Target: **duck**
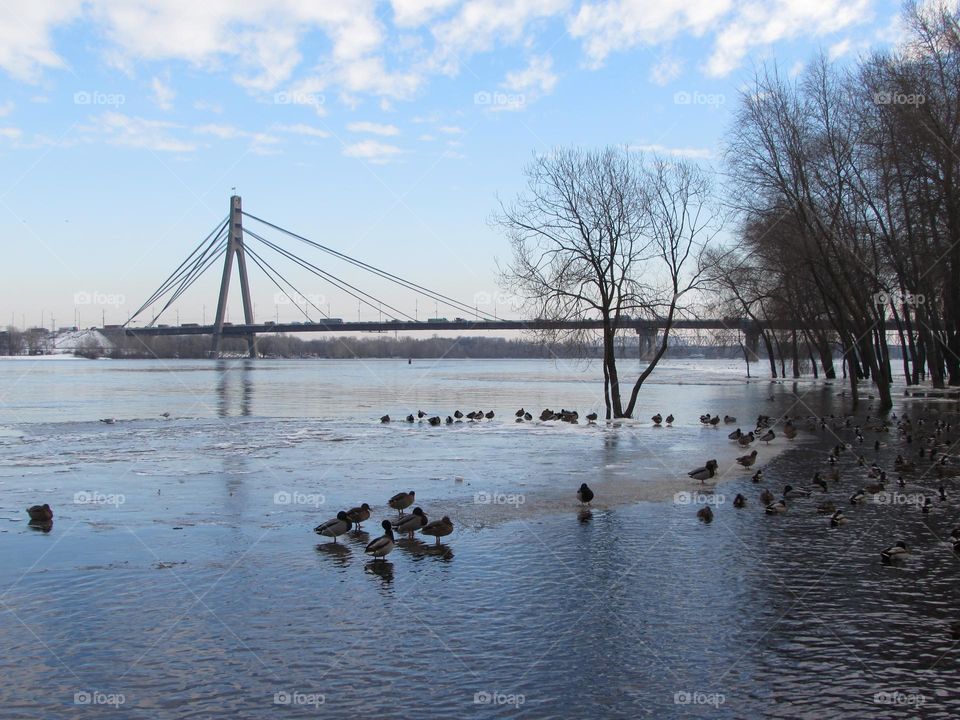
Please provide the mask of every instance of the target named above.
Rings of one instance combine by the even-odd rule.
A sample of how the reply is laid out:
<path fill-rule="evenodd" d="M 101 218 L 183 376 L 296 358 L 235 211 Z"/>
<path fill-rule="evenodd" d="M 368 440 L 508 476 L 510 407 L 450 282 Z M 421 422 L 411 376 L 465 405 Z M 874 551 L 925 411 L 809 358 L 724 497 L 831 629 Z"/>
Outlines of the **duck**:
<path fill-rule="evenodd" d="M 111 425 L 116 424 L 116 419 L 111 417 L 109 418 L 104 418 L 100 419 L 100 422 L 106 424 Z"/>
<path fill-rule="evenodd" d="M 581 504 L 589 504 L 594 498 L 594 492 L 588 487 L 586 483 L 582 483 L 576 494 Z"/>
<path fill-rule="evenodd" d="M 342 535 L 349 531 L 353 526 L 353 522 L 346 511 L 340 511 L 334 519 L 329 520 L 314 528 L 315 533 L 332 538 L 335 543 L 337 536 Z"/>
<path fill-rule="evenodd" d="M 763 472 L 762 468 L 757 470 L 751 478 L 753 483 L 760 483 L 763 478 Z"/>
<path fill-rule="evenodd" d="M 708 523 L 712 522 L 713 518 L 713 511 L 709 506 L 705 506 L 698 510 L 697 514 L 697 518 L 704 523 Z"/>
<path fill-rule="evenodd" d="M 493 410 L 491 410 L 484 414 L 484 417 L 489 420 L 494 418 L 495 414 Z"/>
<path fill-rule="evenodd" d="M 749 446 L 755 439 L 753 431 L 751 431 L 746 434 L 741 434 L 737 439 L 738 444 L 743 447 Z"/>
<path fill-rule="evenodd" d="M 853 494 L 850 498 L 850 504 L 854 505 L 859 504 L 865 499 L 866 495 L 865 491 L 862 489 Z"/>
<path fill-rule="evenodd" d="M 717 460 L 708 460 L 703 467 L 690 471 L 687 475 L 693 479 L 696 479 L 703 483 L 708 479 L 712 478 L 715 476 L 718 465 Z"/>
<path fill-rule="evenodd" d="M 837 509 L 835 505 L 832 501 L 827 501 L 817 505 L 816 510 L 818 514 L 833 514 Z"/>
<path fill-rule="evenodd" d="M 766 432 L 765 434 L 760 437 L 760 441 L 768 443 L 775 439 L 776 435 L 772 429 Z"/>
<path fill-rule="evenodd" d="M 410 515 L 407 515 L 393 522 L 395 531 L 408 534 L 412 538 L 415 531 L 425 527 L 429 521 L 422 508 L 416 506 Z"/>
<path fill-rule="evenodd" d="M 820 488 L 825 492 L 828 490 L 827 484 L 819 472 L 816 472 L 812 481 L 814 485 Z"/>
<path fill-rule="evenodd" d="M 454 417 L 457 419 L 461 419 L 465 416 L 464 415 L 461 410 L 457 409 L 454 413 Z"/>
<path fill-rule="evenodd" d="M 431 426 L 437 426 L 441 424 L 441 418 L 438 416 L 431 416 L 428 421 Z"/>
<path fill-rule="evenodd" d="M 727 415 L 724 415 L 723 422 L 726 424 L 731 424 L 736 423 L 737 419 L 736 417 Z"/>
<path fill-rule="evenodd" d="M 867 493 L 872 494 L 878 494 L 885 491 L 885 483 L 882 478 L 881 481 L 877 483 L 871 483 L 866 485 L 864 489 Z"/>
<path fill-rule="evenodd" d="M 413 414 L 408 414 L 406 418 L 406 422 L 410 423 L 414 423 L 415 421 Z"/>
<path fill-rule="evenodd" d="M 588 422 L 592 423 L 596 422 L 598 416 L 596 412 L 592 412 L 587 415 L 586 418 Z"/>
<path fill-rule="evenodd" d="M 783 427 L 783 432 L 784 436 L 788 439 L 794 439 L 797 435 L 797 429 L 793 424 L 788 421 Z"/>
<path fill-rule="evenodd" d="M 453 530 L 453 524 L 448 516 L 443 516 L 442 519 L 430 522 L 422 527 L 420 531 L 422 535 L 433 536 L 436 538 L 436 544 L 440 544 L 440 538 L 451 534 Z"/>
<path fill-rule="evenodd" d="M 651 417 L 652 422 L 656 425 L 661 425 L 663 420 L 662 415 L 658 413 Z"/>
<path fill-rule="evenodd" d="M 529 421 L 533 420 L 533 416 L 528 412 L 527 411 L 524 415 L 524 420 Z M 596 416 L 596 413 L 594 413 L 594 416 Z"/>
<path fill-rule="evenodd" d="M 772 492 L 768 488 L 764 488 L 760 495 L 760 500 L 764 505 L 768 505 L 774 502 L 775 498 Z"/>
<path fill-rule="evenodd" d="M 733 506 L 736 508 L 741 508 L 745 507 L 746 503 L 746 499 L 743 495 L 738 493 L 735 497 L 733 501 Z"/>
<path fill-rule="evenodd" d="M 751 467 L 755 463 L 758 454 L 756 450 L 753 450 L 749 455 L 745 455 L 740 457 L 736 459 L 736 462 L 745 468 Z"/>
<path fill-rule="evenodd" d="M 805 489 L 795 488 L 792 485 L 788 484 L 784 487 L 783 494 L 784 499 L 793 499 L 803 497 L 808 497 L 811 493 L 810 491 Z"/>
<path fill-rule="evenodd" d="M 515 412 L 515 417 L 520 418 L 524 417 L 525 411 L 523 407 L 522 407 Z"/>
<path fill-rule="evenodd" d="M 780 500 L 770 504 L 765 507 L 765 512 L 768 514 L 781 514 L 787 512 L 787 505 L 784 499 Z"/>
<path fill-rule="evenodd" d="M 384 414 L 386 415 L 381 416 L 380 421 L 382 423 L 388 423 L 392 420 L 388 414 Z"/>
<path fill-rule="evenodd" d="M 728 439 L 733 440 L 738 440 L 743 434 L 741 429 L 739 427 L 728 435 Z"/>
<path fill-rule="evenodd" d="M 932 508 L 932 499 L 929 497 L 925 497 L 921 509 L 922 513 L 929 514 Z"/>
<path fill-rule="evenodd" d="M 412 490 L 407 493 L 401 492 L 395 495 L 388 501 L 388 505 L 392 508 L 397 509 L 399 515 L 404 515 L 403 510 L 411 505 L 415 499 L 415 492 Z"/>
<path fill-rule="evenodd" d="M 366 503 L 362 503 L 360 506 L 352 508 L 347 511 L 347 516 L 359 531 L 361 523 L 369 518 L 371 513 L 370 506 Z"/>
<path fill-rule="evenodd" d="M 711 426 L 715 426 L 719 425 L 720 419 L 719 415 L 715 415 L 717 416 L 714 416 L 708 421 Z"/>
<path fill-rule="evenodd" d="M 830 523 L 832 527 L 837 527 L 847 523 L 848 519 L 843 515 L 842 510 L 837 509 L 832 515 L 830 519 Z"/>
<path fill-rule="evenodd" d="M 27 508 L 27 512 L 31 520 L 42 522 L 50 522 L 53 518 L 53 511 L 47 503 L 42 505 L 35 505 Z"/>
<path fill-rule="evenodd" d="M 384 530 L 384 534 L 368 543 L 364 551 L 367 554 L 373 555 L 375 560 L 383 558 L 391 552 L 395 546 L 395 540 L 391 524 L 389 520 L 383 520 L 381 526 Z"/>
<path fill-rule="evenodd" d="M 446 424 L 453 424 L 454 422 L 454 420 L 452 416 L 448 415 L 445 420 Z"/>
<path fill-rule="evenodd" d="M 905 558 L 909 553 L 905 542 L 901 541 L 894 545 L 881 551 L 881 558 L 884 563 L 888 563 L 894 560 Z"/>
<path fill-rule="evenodd" d="M 668 425 L 672 425 L 674 421 L 674 415 L 670 414 L 669 413 L 665 420 L 666 424 Z"/>

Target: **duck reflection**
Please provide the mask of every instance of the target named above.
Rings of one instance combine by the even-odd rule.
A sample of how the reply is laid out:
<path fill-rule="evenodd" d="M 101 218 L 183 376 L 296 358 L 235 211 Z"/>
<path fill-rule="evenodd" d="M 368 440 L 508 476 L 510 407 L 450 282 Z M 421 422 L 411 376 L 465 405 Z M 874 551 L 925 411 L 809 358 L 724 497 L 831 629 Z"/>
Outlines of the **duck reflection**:
<path fill-rule="evenodd" d="M 453 559 L 454 555 L 451 548 L 447 545 L 442 543 L 427 543 L 417 538 L 410 539 L 405 538 L 397 541 L 396 546 L 398 549 L 409 554 L 418 560 L 428 556 L 437 557 L 444 561 L 449 561 Z"/>
<path fill-rule="evenodd" d="M 362 530 L 353 530 L 346 535 L 346 538 L 361 544 L 365 547 L 370 541 L 371 537 L 368 531 Z"/>
<path fill-rule="evenodd" d="M 52 529 L 53 525 L 53 520 L 32 520 L 27 524 L 32 530 L 45 533 L 49 533 Z"/>
<path fill-rule="evenodd" d="M 318 543 L 315 548 L 320 555 L 330 557 L 338 567 L 346 567 L 350 562 L 352 553 L 349 547 L 345 544 L 328 542 L 329 543 Z"/>
<path fill-rule="evenodd" d="M 367 562 L 364 567 L 364 571 L 380 577 L 384 586 L 387 587 L 393 582 L 394 576 L 394 565 L 392 562 L 380 559 L 376 559 Z"/>
<path fill-rule="evenodd" d="M 580 523 L 586 525 L 590 523 L 593 517 L 592 509 L 585 508 L 578 511 L 577 518 Z"/>

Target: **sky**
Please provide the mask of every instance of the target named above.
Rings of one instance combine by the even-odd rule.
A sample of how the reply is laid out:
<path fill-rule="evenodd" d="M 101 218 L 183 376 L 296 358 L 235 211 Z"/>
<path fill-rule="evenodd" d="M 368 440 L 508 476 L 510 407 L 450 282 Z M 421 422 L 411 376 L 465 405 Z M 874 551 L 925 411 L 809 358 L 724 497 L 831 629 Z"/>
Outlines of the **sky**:
<path fill-rule="evenodd" d="M 0 325 L 86 326 L 123 323 L 226 215 L 234 188 L 248 212 L 502 318 L 523 316 L 523 308 L 498 285 L 498 268 L 511 258 L 507 240 L 490 221 L 501 199 L 508 201 L 524 188 L 523 169 L 533 155 L 558 146 L 616 146 L 698 161 L 722 180 L 722 147 L 739 99 L 758 65 L 773 62 L 794 76 L 819 52 L 845 63 L 901 38 L 900 2 L 873 0 L 592 0 L 355 0 L 14 0 L 0 6 L 0 242 L 3 250 Z M 268 238 L 418 319 L 464 314 L 421 299 L 273 232 Z M 367 307 L 262 247 L 259 252 L 326 314 L 346 319 L 379 320 L 383 308 Z M 218 262 L 158 322 L 211 322 L 221 266 Z M 254 267 L 251 272 L 256 320 L 302 321 L 295 304 Z M 231 292 L 230 321 L 241 319 L 239 292 Z"/>

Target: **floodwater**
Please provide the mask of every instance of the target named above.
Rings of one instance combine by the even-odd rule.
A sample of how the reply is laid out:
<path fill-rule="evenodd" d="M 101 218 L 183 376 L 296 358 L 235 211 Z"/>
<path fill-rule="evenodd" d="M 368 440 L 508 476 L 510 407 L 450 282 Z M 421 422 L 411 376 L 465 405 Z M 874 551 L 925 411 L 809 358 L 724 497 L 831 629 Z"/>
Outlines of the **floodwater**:
<path fill-rule="evenodd" d="M 916 453 L 893 433 L 866 432 L 862 447 L 850 431 L 801 427 L 800 438 L 756 445 L 766 488 L 806 485 L 838 439 L 855 445 L 841 460 L 842 479 L 826 496 L 846 508 L 850 523 L 834 530 L 815 509 L 822 496 L 792 501 L 786 515 L 765 516 L 751 474 L 733 462 L 744 451 L 726 439 L 733 426 L 705 427 L 697 419 L 704 412 L 735 415 L 746 430 L 759 414 L 843 414 L 843 383 L 746 381 L 742 363 L 700 360 L 666 362 L 641 392 L 639 420 L 591 425 L 582 416 L 602 409 L 600 368 L 565 362 L 493 360 L 405 361 L 0 361 L 0 703 L 0 717 L 300 717 L 412 715 L 431 717 L 873 717 L 960 716 L 960 647 L 947 630 L 959 618 L 960 562 L 946 540 L 959 522 L 960 481 L 943 480 L 948 497 L 925 516 L 913 502 L 941 484 L 925 464 L 908 474 L 899 499 L 850 507 L 845 499 L 866 480 L 855 453 L 889 468 L 897 452 Z M 412 490 L 431 520 L 449 514 L 456 530 L 436 546 L 432 538 L 403 539 L 383 562 L 362 553 L 384 517 L 396 517 L 385 501 L 400 490 Z M 315 525 L 362 501 L 375 509 L 363 529 L 332 542 L 311 532 Z M 435 427 L 402 419 L 418 409 L 444 417 L 456 410 L 495 410 L 495 419 Z M 578 409 L 580 424 L 513 422 L 521 405 L 536 416 L 543 407 Z M 720 482 L 702 489 L 685 474 L 711 456 L 720 460 Z M 55 512 L 50 532 L 28 527 L 25 506 L 47 502 Z M 896 411 L 954 418 L 956 403 L 903 404 Z M 878 551 L 901 539 L 913 550 L 907 561 L 884 567 Z M 573 495 L 582 481 L 598 493 L 591 510 L 582 510 Z M 713 524 L 698 523 L 694 512 L 706 501 L 714 504 Z M 675 414 L 675 427 L 651 427 L 650 414 Z M 746 509 L 731 507 L 738 491 L 749 499 Z"/>

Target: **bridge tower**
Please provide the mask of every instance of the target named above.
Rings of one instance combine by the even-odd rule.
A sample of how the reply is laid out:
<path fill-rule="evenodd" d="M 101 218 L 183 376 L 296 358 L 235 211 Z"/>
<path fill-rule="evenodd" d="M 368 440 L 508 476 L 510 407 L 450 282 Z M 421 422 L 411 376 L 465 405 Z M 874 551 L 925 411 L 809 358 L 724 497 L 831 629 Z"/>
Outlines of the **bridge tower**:
<path fill-rule="evenodd" d="M 243 238 L 241 196 L 233 195 L 230 199 L 230 210 L 228 226 L 228 239 L 213 334 L 212 355 L 219 358 L 221 351 L 221 344 L 229 287 L 231 279 L 234 255 L 236 258 L 240 281 L 245 325 L 254 325 L 253 307 L 251 302 Z M 256 357 L 255 335 L 246 335 L 249 358 Z"/>

